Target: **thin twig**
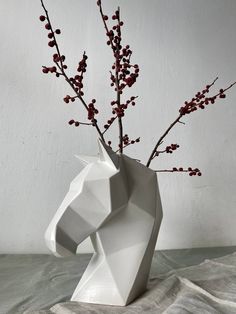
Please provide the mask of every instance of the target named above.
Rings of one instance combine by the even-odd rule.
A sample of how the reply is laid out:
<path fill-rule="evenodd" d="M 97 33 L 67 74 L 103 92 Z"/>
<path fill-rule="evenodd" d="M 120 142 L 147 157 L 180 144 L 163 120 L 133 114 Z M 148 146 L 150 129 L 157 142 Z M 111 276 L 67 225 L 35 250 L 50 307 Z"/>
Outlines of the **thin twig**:
<path fill-rule="evenodd" d="M 165 169 L 163 170 L 152 170 L 155 172 L 181 172 L 179 173 L 184 172 L 190 172 L 188 170 L 184 170 L 178 171 L 171 169 Z"/>
<path fill-rule="evenodd" d="M 116 115 L 109 125 L 109 127 L 105 129 L 102 133 L 103 135 L 108 131 L 110 127 L 113 123 L 118 117 L 117 115 Z"/>

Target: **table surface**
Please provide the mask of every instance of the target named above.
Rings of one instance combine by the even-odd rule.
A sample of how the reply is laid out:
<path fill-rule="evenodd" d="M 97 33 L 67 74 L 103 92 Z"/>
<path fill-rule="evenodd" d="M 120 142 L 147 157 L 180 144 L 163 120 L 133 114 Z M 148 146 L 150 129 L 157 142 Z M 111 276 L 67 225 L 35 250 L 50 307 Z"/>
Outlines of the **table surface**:
<path fill-rule="evenodd" d="M 71 296 L 91 257 L 91 254 L 81 254 L 67 258 L 57 258 L 53 256 L 44 254 L 22 255 L 0 255 L 0 314 L 15 314 L 30 313 L 34 310 L 48 309 L 55 304 L 61 302 L 69 301 Z M 199 264 L 205 260 L 219 257 L 236 252 L 236 247 L 230 247 L 200 248 L 189 249 L 169 250 L 156 251 L 154 255 L 150 275 L 152 277 L 166 273 L 172 270 Z"/>

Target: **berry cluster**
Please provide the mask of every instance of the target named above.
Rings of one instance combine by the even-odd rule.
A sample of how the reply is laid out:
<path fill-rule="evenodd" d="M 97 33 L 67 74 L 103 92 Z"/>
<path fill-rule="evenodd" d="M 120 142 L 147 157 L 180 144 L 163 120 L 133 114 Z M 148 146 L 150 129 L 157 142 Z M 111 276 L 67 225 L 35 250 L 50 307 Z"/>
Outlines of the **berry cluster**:
<path fill-rule="evenodd" d="M 123 137 L 124 148 L 125 147 L 126 147 L 130 145 L 132 145 L 136 143 L 139 143 L 140 141 L 140 137 L 135 139 L 136 140 L 130 140 L 129 136 L 127 135 L 129 134 L 125 134 Z"/>
<path fill-rule="evenodd" d="M 168 153 L 172 154 L 174 150 L 175 151 L 178 147 L 179 149 L 179 145 L 177 144 L 172 144 L 168 146 L 166 146 L 166 148 L 164 150 L 160 151 L 156 151 L 155 157 L 159 156 L 160 153 Z"/>
<path fill-rule="evenodd" d="M 100 112 L 96 109 L 94 103 L 95 105 L 96 101 L 95 99 L 91 99 L 93 100 L 89 103 L 88 108 L 88 120 L 89 120 L 94 123 L 98 122 L 97 121 L 95 118 L 95 115 L 99 113 Z"/>
<path fill-rule="evenodd" d="M 66 64 L 64 64 L 65 58 L 65 56 L 60 54 L 59 48 L 57 42 L 56 35 L 62 34 L 60 29 L 56 29 L 55 32 L 53 29 L 46 10 L 42 1 L 42 4 L 45 10 L 46 16 L 42 15 L 39 17 L 40 21 L 45 22 L 46 22 L 45 27 L 45 29 L 49 31 L 48 36 L 49 39 L 48 46 L 52 48 L 55 47 L 57 52 L 53 54 L 52 59 L 56 66 L 50 67 L 43 66 L 43 70 L 42 68 L 43 73 L 47 74 L 48 73 L 55 73 L 57 78 L 61 75 L 65 75 L 64 70 L 68 69 Z M 59 73 L 58 69 L 59 70 L 61 71 Z"/>
<path fill-rule="evenodd" d="M 44 6 L 42 1 L 41 1 L 46 14 L 46 16 L 42 15 L 39 17 L 40 21 L 45 22 L 45 29 L 49 31 L 48 36 L 49 41 L 48 42 L 48 46 L 52 48 L 55 47 L 57 52 L 53 54 L 52 59 L 56 66 L 49 67 L 43 66 L 42 72 L 46 74 L 51 73 L 55 73 L 56 77 L 60 77 L 58 76 L 62 75 L 66 76 L 64 70 L 68 69 L 66 64 L 64 64 L 65 58 L 65 56 L 60 54 L 59 48 L 57 42 L 56 35 L 62 34 L 60 29 L 53 30 L 47 11 Z"/>
<path fill-rule="evenodd" d="M 66 95 L 63 99 L 65 103 L 69 103 L 70 101 L 73 102 L 74 102 L 77 97 L 78 96 L 71 97 L 70 95 Z"/>
<path fill-rule="evenodd" d="M 46 74 L 51 73 L 55 73 L 57 78 L 58 77 L 61 75 L 58 71 L 57 73 L 57 68 L 55 66 L 49 67 L 43 66 L 42 72 Z"/>
<path fill-rule="evenodd" d="M 188 172 L 189 174 L 189 176 L 193 176 L 197 175 L 200 176 L 202 175 L 199 169 L 197 168 L 193 169 L 190 167 L 187 168 L 189 169 L 184 169 L 181 167 L 179 168 L 173 167 L 172 172 Z"/>
<path fill-rule="evenodd" d="M 77 127 L 81 124 L 80 123 L 79 121 L 76 121 L 72 119 L 73 120 L 71 120 L 67 123 L 70 125 L 75 125 L 73 126 Z"/>
<path fill-rule="evenodd" d="M 73 78 L 70 78 L 70 80 L 75 87 L 76 90 L 82 97 L 84 94 L 83 90 L 82 92 L 83 85 L 83 81 L 84 75 L 86 71 L 87 65 L 86 61 L 88 58 L 85 52 L 84 53 L 82 59 L 79 63 L 78 66 L 77 71 L 79 74 L 80 75 L 76 74 Z"/>
<path fill-rule="evenodd" d="M 136 102 L 134 100 L 139 96 L 131 96 L 133 97 L 129 97 L 131 98 L 127 100 L 124 104 L 118 103 L 118 101 L 112 101 L 111 104 L 113 106 L 112 110 L 112 114 L 114 114 L 118 116 L 119 117 L 124 117 L 125 113 L 125 111 L 131 103 L 132 106 L 135 106 Z"/>
<path fill-rule="evenodd" d="M 108 130 L 108 129 L 112 124 L 115 120 L 116 118 L 115 117 L 111 117 L 108 121 L 107 119 L 107 123 L 104 125 L 104 129 L 107 130 Z"/>
<path fill-rule="evenodd" d="M 139 67 L 137 64 L 133 65 L 129 62 L 132 54 L 132 50 L 131 50 L 129 45 L 122 46 L 121 28 L 124 24 L 124 22 L 120 20 L 120 12 L 118 8 L 112 16 L 112 20 L 116 22 L 111 29 L 108 28 L 107 21 L 109 20 L 108 16 L 103 14 L 101 3 L 101 1 L 97 1 L 104 24 L 106 30 L 106 34 L 108 38 L 107 45 L 111 46 L 115 60 L 114 64 L 113 64 L 112 68 L 115 72 L 111 77 L 111 86 L 115 86 L 115 91 L 121 94 L 123 90 L 126 86 L 131 87 L 136 81 L 139 75 Z"/>
<path fill-rule="evenodd" d="M 46 22 L 45 27 L 45 29 L 50 31 L 48 34 L 48 38 L 53 40 L 48 42 L 48 45 L 51 47 L 53 47 L 56 43 L 54 39 L 54 34 L 58 34 L 57 35 L 61 34 L 61 30 L 60 29 L 56 29 L 55 32 L 51 31 L 51 28 L 50 22 L 46 16 L 42 15 L 39 18 L 41 22 Z"/>
<path fill-rule="evenodd" d="M 201 91 L 196 93 L 195 97 L 192 98 L 191 101 L 185 101 L 184 106 L 182 106 L 179 110 L 179 112 L 182 116 L 186 114 L 190 114 L 191 112 L 195 111 L 200 108 L 201 109 L 205 109 L 206 106 L 210 104 L 214 104 L 218 97 L 219 98 L 226 98 L 226 96 L 225 91 L 228 89 L 223 89 L 221 88 L 218 93 L 213 96 L 208 97 L 206 96 L 209 92 L 211 87 L 213 86 L 215 82 L 218 78 L 217 78 L 210 84 L 205 86 L 205 88 Z"/>
<path fill-rule="evenodd" d="M 64 55 L 61 55 L 59 49 L 55 35 L 57 35 L 61 34 L 61 30 L 57 28 L 54 32 L 53 30 L 46 10 L 45 8 L 46 16 L 42 15 L 38 18 L 41 20 L 39 21 L 46 22 L 45 27 L 49 32 L 47 37 L 51 40 L 47 43 L 51 47 L 56 47 L 57 53 L 54 53 L 52 57 L 53 61 L 56 65 L 56 66 L 49 67 L 43 66 L 42 72 L 46 74 L 49 73 L 55 73 L 58 78 L 62 74 L 68 82 L 69 81 L 70 84 L 73 89 L 76 93 L 78 92 L 80 96 L 83 96 L 84 94 L 82 90 L 83 86 L 83 76 L 86 71 L 87 64 L 86 63 L 87 58 L 88 58 L 85 52 L 84 52 L 82 60 L 79 63 L 77 70 L 79 72 L 79 76 L 78 74 L 73 77 L 69 78 L 66 76 L 65 71 L 68 67 L 65 63 L 64 65 L 65 59 L 66 59 Z M 70 100 L 73 101 L 77 97 L 71 97 L 67 95 L 64 99 L 64 100 L 67 104 Z"/>
<path fill-rule="evenodd" d="M 178 144 L 172 144 L 169 146 L 167 146 L 165 150 L 166 150 L 166 153 L 168 153 L 172 154 L 174 150 L 175 150 L 180 147 L 179 146 Z"/>

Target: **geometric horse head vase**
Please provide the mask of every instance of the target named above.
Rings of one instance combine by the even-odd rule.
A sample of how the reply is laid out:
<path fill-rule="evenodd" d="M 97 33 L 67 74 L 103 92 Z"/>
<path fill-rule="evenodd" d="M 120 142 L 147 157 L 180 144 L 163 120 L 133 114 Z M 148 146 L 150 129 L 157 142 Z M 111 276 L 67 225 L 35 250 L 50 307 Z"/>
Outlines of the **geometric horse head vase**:
<path fill-rule="evenodd" d="M 77 157 L 84 163 L 85 167 L 71 183 L 69 190 L 61 205 L 55 214 L 45 234 L 47 246 L 56 256 L 67 256 L 71 254 L 76 254 L 77 246 L 90 236 L 95 252 L 72 296 L 71 301 L 124 306 L 131 302 L 146 290 L 151 263 L 162 218 L 162 210 L 157 180 L 156 173 L 135 160 L 123 155 L 117 155 L 99 140 L 99 157 Z"/>

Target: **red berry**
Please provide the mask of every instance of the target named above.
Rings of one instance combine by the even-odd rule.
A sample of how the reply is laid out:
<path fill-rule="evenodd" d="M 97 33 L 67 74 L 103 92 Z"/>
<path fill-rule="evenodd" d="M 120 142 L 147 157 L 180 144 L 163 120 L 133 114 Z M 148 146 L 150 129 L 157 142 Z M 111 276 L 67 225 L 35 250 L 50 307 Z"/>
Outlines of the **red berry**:
<path fill-rule="evenodd" d="M 76 128 L 77 127 L 81 124 L 77 121 L 75 123 Z"/>
<path fill-rule="evenodd" d="M 103 18 L 105 21 L 108 20 L 108 16 L 104 15 Z"/>
<path fill-rule="evenodd" d="M 40 21 L 43 21 L 41 22 L 45 21 L 46 17 L 42 15 L 39 17 Z"/>
<path fill-rule="evenodd" d="M 74 124 L 76 122 L 73 120 L 71 120 L 67 123 L 70 125 Z"/>
<path fill-rule="evenodd" d="M 222 98 L 226 98 L 226 95 L 224 94 L 220 94 L 220 96 L 218 97 Z"/>
<path fill-rule="evenodd" d="M 60 29 L 56 29 L 55 32 L 57 34 L 61 34 L 61 30 Z"/>
<path fill-rule="evenodd" d="M 53 33 L 49 33 L 48 36 L 49 39 L 52 39 L 53 37 Z"/>
<path fill-rule="evenodd" d="M 108 145 L 111 145 L 112 142 L 110 141 L 108 141 Z"/>
<path fill-rule="evenodd" d="M 181 167 L 180 166 L 179 171 L 183 171 L 183 168 Z"/>
<path fill-rule="evenodd" d="M 45 23 L 45 28 L 48 30 L 50 30 L 50 24 L 48 22 L 46 25 Z"/>
<path fill-rule="evenodd" d="M 97 2 L 98 7 L 99 6 L 101 5 L 101 1 L 99 0 Z"/>
<path fill-rule="evenodd" d="M 48 68 L 44 68 L 43 67 L 42 72 L 46 74 L 47 73 L 49 72 Z"/>
<path fill-rule="evenodd" d="M 49 41 L 48 44 L 49 47 L 54 47 L 55 43 L 55 41 Z"/>

